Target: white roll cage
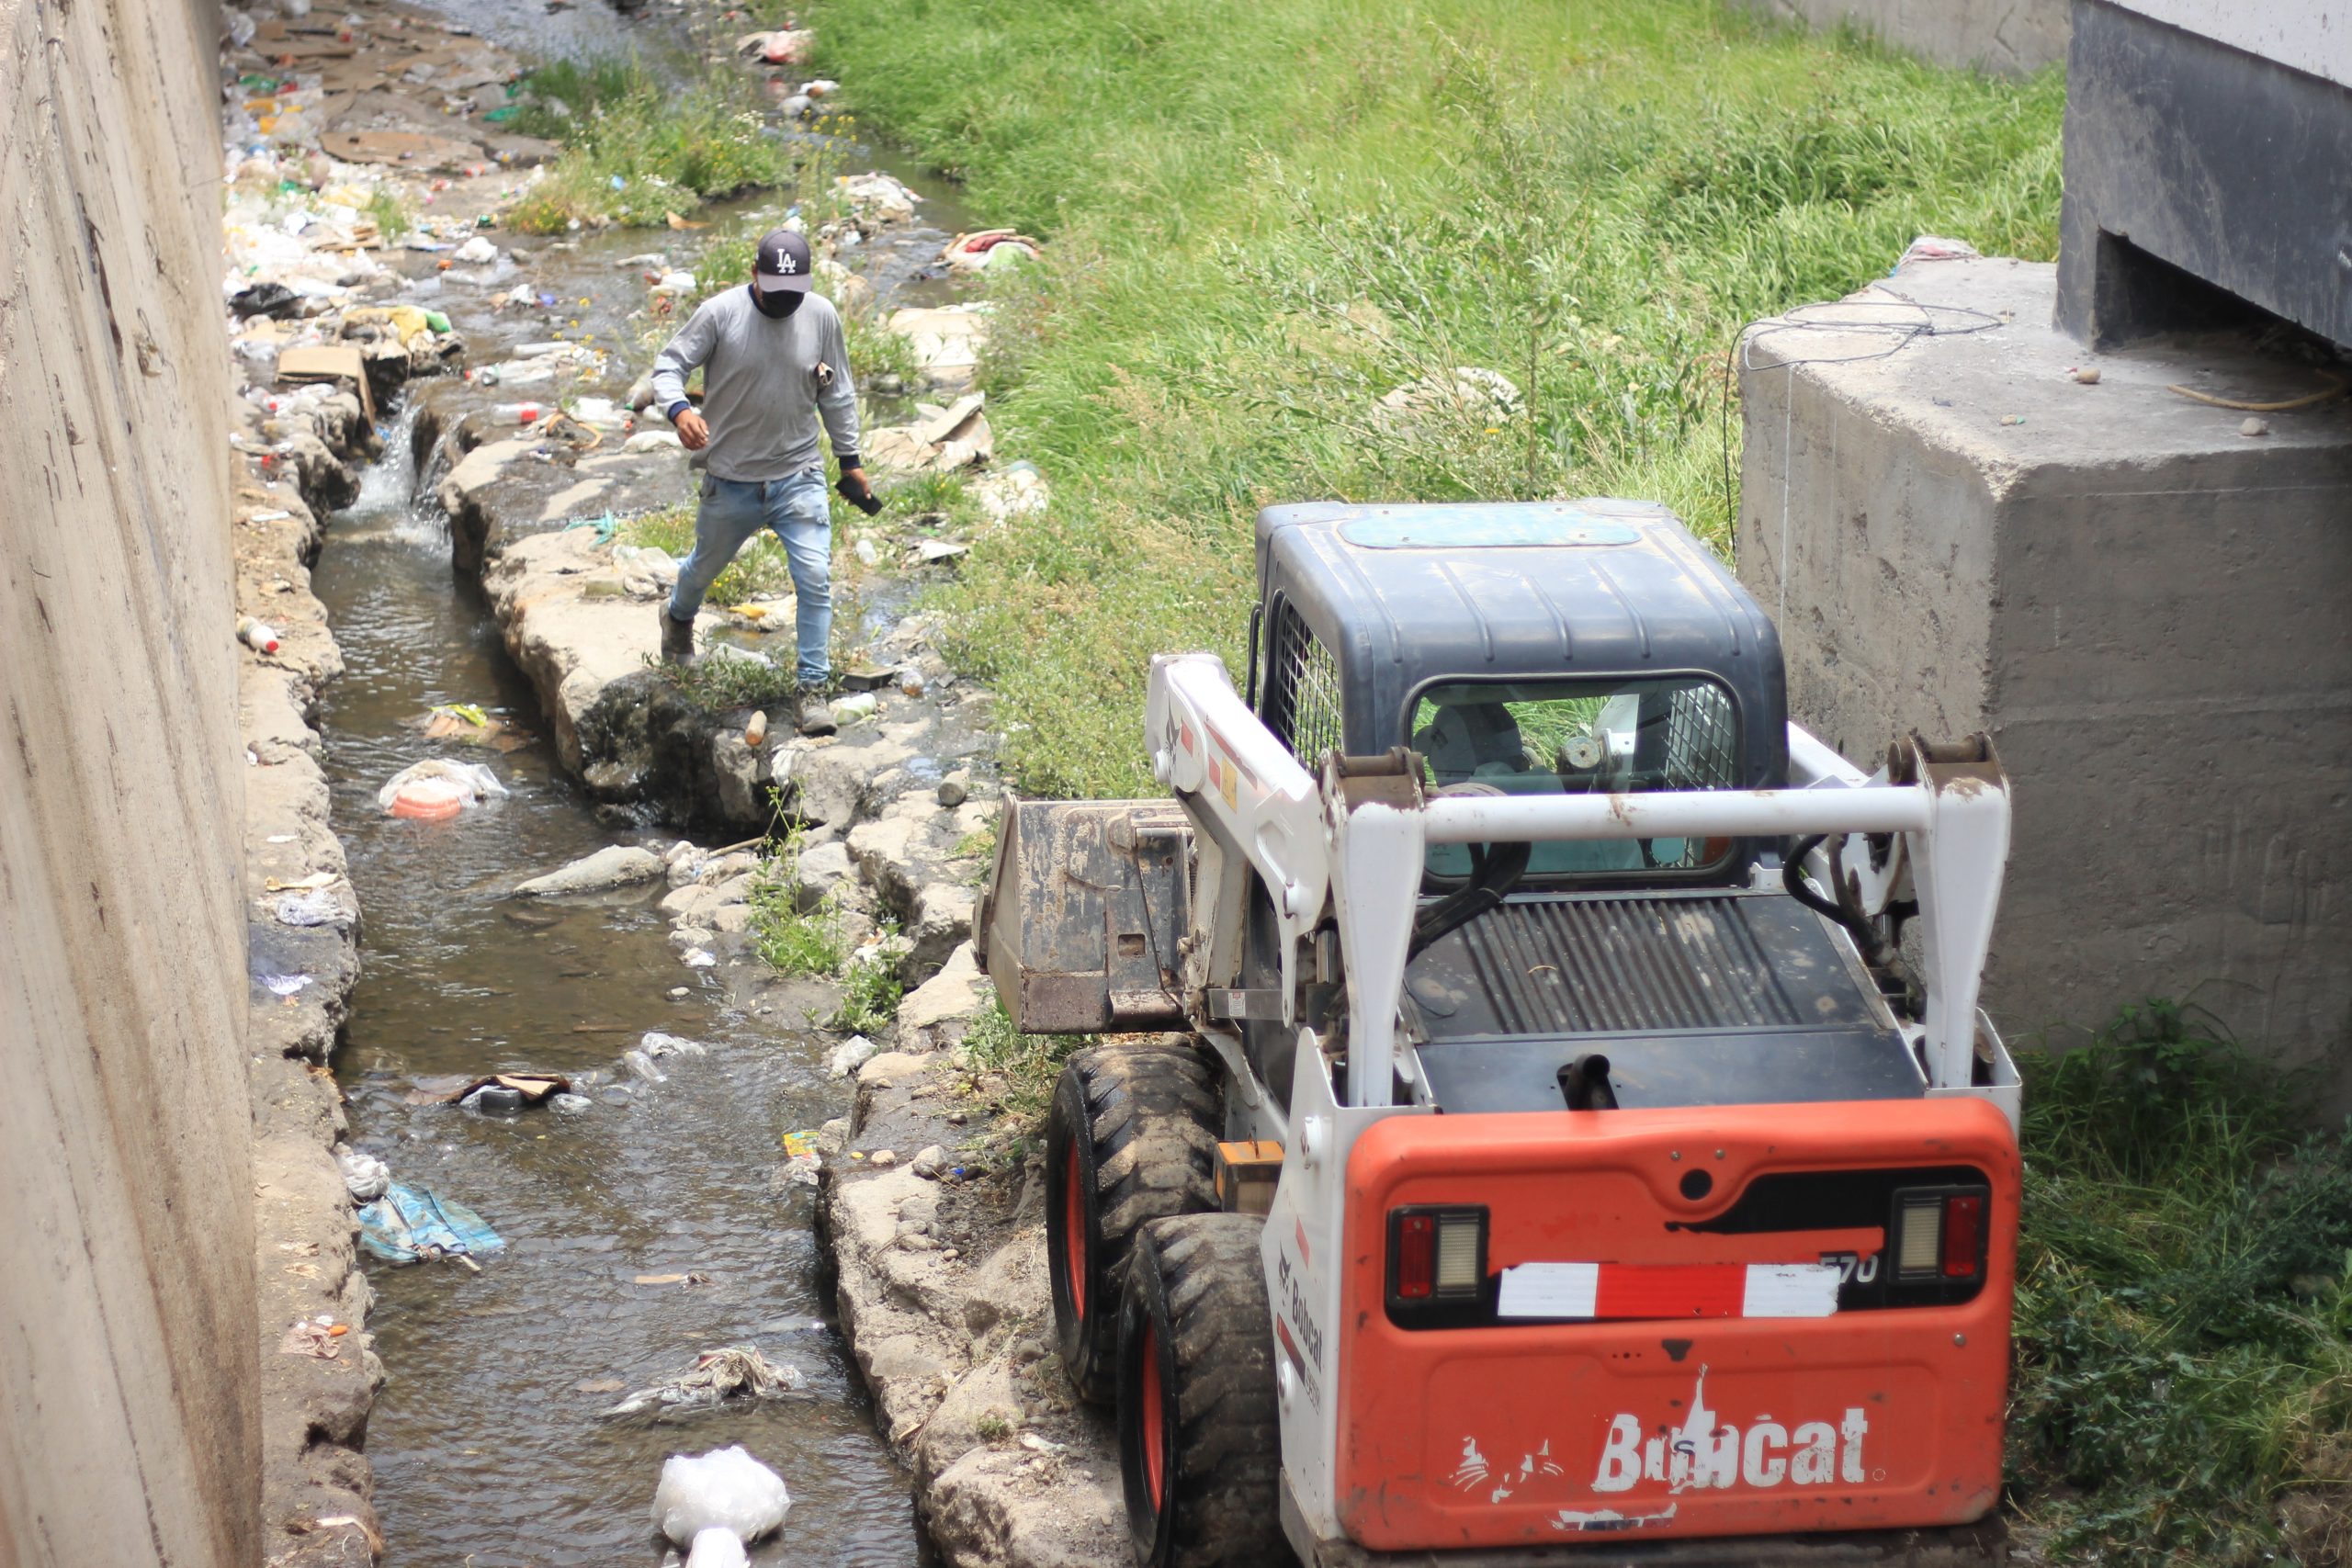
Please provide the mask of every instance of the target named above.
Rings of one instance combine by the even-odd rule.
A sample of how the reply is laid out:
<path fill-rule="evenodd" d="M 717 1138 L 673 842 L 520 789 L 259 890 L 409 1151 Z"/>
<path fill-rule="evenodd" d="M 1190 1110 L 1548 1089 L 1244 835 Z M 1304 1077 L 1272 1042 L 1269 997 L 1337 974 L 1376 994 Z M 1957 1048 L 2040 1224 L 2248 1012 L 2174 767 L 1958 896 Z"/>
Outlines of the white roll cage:
<path fill-rule="evenodd" d="M 1237 984 L 1251 870 L 1271 892 L 1281 939 L 1281 1021 L 1294 1028 L 1300 941 L 1329 918 L 1339 933 L 1349 1007 L 1349 1103 L 1361 1108 L 1392 1104 L 1403 981 L 1429 844 L 1671 838 L 1828 836 L 1838 861 L 1815 849 L 1806 863 L 1816 883 L 1842 879 L 1860 913 L 1875 917 L 1898 899 L 1916 897 L 1927 1012 L 1919 1048 L 1931 1095 L 1985 1094 L 2016 1118 L 2014 1077 L 1988 1091 L 1974 1085 L 1982 984 L 2010 833 L 2007 782 L 1986 745 L 1962 762 L 1914 738 L 1896 751 L 1905 779 L 1863 774 L 1800 727 L 1789 726 L 1789 789 L 1496 796 L 1430 795 L 1418 776 L 1344 767 L 1334 754 L 1314 776 L 1243 703 L 1216 654 L 1158 655 L 1151 672 L 1146 727 L 1157 780 L 1175 792 L 1195 826 L 1196 879 L 1180 980 L 1186 1013 L 1203 1032 L 1230 1048 L 1232 1030 L 1211 1014 L 1208 992 Z M 1874 863 L 1868 835 L 1894 836 Z"/>

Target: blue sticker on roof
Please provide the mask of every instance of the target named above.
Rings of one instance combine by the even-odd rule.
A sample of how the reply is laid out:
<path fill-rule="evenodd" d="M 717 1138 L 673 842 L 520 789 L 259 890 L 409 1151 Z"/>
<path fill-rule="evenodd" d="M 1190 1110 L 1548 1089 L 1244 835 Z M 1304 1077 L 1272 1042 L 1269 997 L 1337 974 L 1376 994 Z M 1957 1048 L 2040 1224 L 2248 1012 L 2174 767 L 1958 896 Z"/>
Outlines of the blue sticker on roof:
<path fill-rule="evenodd" d="M 1338 531 L 1350 545 L 1374 549 L 1595 547 L 1635 544 L 1641 536 L 1638 528 L 1568 504 L 1490 506 L 1464 504 L 1378 508 L 1343 523 Z"/>

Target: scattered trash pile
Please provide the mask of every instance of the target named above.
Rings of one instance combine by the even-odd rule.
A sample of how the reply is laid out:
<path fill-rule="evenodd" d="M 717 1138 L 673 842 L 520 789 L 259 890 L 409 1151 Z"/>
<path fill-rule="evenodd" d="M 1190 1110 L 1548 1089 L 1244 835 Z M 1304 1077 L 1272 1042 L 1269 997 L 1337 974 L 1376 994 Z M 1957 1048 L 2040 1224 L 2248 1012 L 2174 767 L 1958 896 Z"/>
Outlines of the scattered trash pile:
<path fill-rule="evenodd" d="M 396 1182 L 384 1160 L 339 1145 L 334 1153 L 346 1188 L 360 1205 L 357 1216 L 362 1247 L 378 1258 L 401 1265 L 451 1258 L 478 1273 L 474 1257 L 501 1251 L 505 1243 L 478 1213 L 424 1190 Z"/>
<path fill-rule="evenodd" d="M 494 206 L 519 194 L 523 171 L 553 155 L 554 145 L 502 130 L 518 69 L 511 57 L 430 13 L 382 0 L 362 0 L 337 17 L 304 15 L 265 19 L 227 8 L 224 64 L 231 97 L 224 111 L 226 296 L 236 321 L 232 344 L 251 382 L 245 396 L 269 414 L 293 418 L 314 400 L 297 388 L 351 390 L 372 422 L 375 398 L 408 378 L 446 373 L 462 356 L 463 344 L 433 301 L 437 276 L 413 283 L 384 264 L 394 249 L 452 253 L 445 267 L 495 253 L 474 231 Z M 370 305 L 371 297 L 397 294 L 401 301 Z M 447 213 L 428 211 L 453 190 Z"/>
<path fill-rule="evenodd" d="M 738 1346 L 703 1352 L 691 1367 L 632 1393 L 599 1414 L 603 1419 L 650 1415 L 656 1420 L 681 1418 L 718 1408 L 729 1403 L 777 1398 L 804 1389 L 807 1380 L 795 1366 L 769 1361 L 755 1346 Z"/>

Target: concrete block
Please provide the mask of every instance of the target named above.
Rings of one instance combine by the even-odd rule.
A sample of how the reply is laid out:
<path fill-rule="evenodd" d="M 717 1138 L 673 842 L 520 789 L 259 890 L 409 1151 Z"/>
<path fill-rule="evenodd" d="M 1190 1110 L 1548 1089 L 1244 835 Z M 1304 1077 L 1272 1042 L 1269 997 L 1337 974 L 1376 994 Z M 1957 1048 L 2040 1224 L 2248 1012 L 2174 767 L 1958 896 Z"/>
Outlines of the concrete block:
<path fill-rule="evenodd" d="M 1976 68 L 2005 75 L 2024 76 L 2067 57 L 2069 28 L 2068 0 L 1742 0 L 1748 9 L 1778 20 L 1801 22 L 1818 30 L 1849 25 L 1939 64 Z"/>
<path fill-rule="evenodd" d="M 2243 300 L 2340 343 L 2352 341 L 2351 186 L 2312 172 L 2343 168 L 2352 153 L 2352 56 L 2340 17 L 2332 34 L 2315 7 L 2078 0 L 2068 68 L 2058 319 L 2075 337 L 2106 345 L 2149 333 L 2229 323 Z"/>
<path fill-rule="evenodd" d="M 2175 383 L 2245 400 L 2278 400 L 2312 389 L 2312 370 L 2217 336 L 2092 355 L 2052 326 L 2053 267 L 1985 260 L 1913 264 L 1884 287 L 1753 330 L 1747 344 L 1738 572 L 1781 626 L 1792 716 L 1867 766 L 1898 732 L 1991 733 L 2016 784 L 2016 830 L 1986 1000 L 2013 1037 L 2098 1026 L 2120 1003 L 2154 994 L 2192 997 L 2254 1047 L 2290 1063 L 2319 1058 L 2352 1030 L 2352 402 L 2261 416 L 2263 434 L 2240 434 L 2248 414 L 2178 396 Z M 2338 1051 L 2327 1070 L 2334 1101 L 2352 1105 L 2352 1056 Z"/>

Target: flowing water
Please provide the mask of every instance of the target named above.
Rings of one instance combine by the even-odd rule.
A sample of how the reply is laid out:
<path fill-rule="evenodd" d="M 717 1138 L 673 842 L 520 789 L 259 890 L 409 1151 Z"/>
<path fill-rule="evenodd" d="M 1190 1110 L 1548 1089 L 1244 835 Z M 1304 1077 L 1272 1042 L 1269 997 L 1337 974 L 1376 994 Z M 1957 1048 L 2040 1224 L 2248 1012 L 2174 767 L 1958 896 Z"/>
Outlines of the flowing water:
<path fill-rule="evenodd" d="M 387 1159 L 398 1179 L 470 1205 L 506 1239 L 477 1275 L 450 1263 L 368 1268 L 379 1298 L 371 1324 L 388 1374 L 367 1439 L 390 1565 L 654 1564 L 662 1555 L 648 1511 L 663 1456 L 741 1442 L 786 1478 L 795 1502 L 785 1533 L 753 1560 L 900 1565 L 920 1558 L 908 1483 L 874 1429 L 870 1405 L 829 1317 L 808 1189 L 776 1183 L 780 1135 L 842 1112 L 845 1095 L 822 1066 L 833 1042 L 793 1026 L 757 990 L 681 966 L 655 903 L 662 888 L 544 904 L 510 898 L 514 884 L 613 842 L 665 843 L 665 836 L 601 823 L 542 738 L 487 760 L 512 794 L 440 823 L 390 818 L 377 808 L 376 789 L 401 767 L 453 750 L 424 739 L 416 723 L 436 703 L 478 703 L 534 731 L 543 723 L 476 586 L 451 568 L 447 526 L 417 505 L 402 414 L 355 507 L 334 518 L 314 580 L 347 664 L 322 704 L 335 815 L 364 912 L 362 975 L 338 1063 L 356 1145 Z M 716 1347 L 744 1342 L 807 1374 L 807 1389 L 785 1400 L 662 1427 L 599 1419 L 599 1411 Z M 611 343 L 643 290 L 614 259 L 648 245 L 644 234 L 602 237 L 534 262 L 533 278 L 571 299 Z M 512 1070 L 585 1078 L 590 1110 L 492 1116 L 407 1099 L 417 1078 Z M 654 1029 L 709 1043 L 709 1055 L 668 1062 L 668 1082 L 642 1086 L 616 1068 L 619 1054 Z M 532 334 L 443 293 L 482 363 L 503 336 Z M 868 270 L 888 293 L 942 237 L 877 250 Z M 708 1283 L 639 1284 L 640 1276 L 707 1275 Z M 639 367 L 616 364 L 608 387 L 615 393 Z"/>

